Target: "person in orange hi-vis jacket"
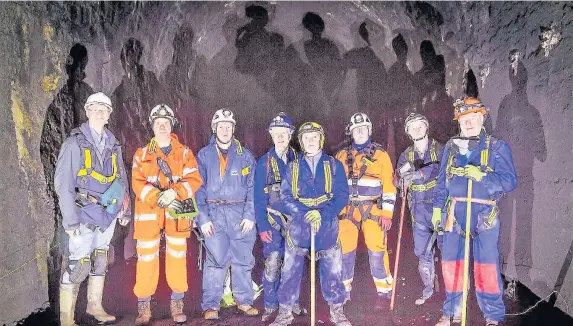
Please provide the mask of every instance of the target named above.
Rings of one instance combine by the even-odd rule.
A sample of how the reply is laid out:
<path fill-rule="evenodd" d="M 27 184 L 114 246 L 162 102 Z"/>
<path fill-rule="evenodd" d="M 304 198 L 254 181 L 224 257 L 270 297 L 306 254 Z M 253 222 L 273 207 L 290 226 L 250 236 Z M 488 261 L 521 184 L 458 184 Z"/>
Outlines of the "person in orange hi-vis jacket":
<path fill-rule="evenodd" d="M 393 278 L 390 272 L 387 245 L 387 233 L 392 225 L 392 218 L 396 197 L 396 189 L 393 183 L 393 167 L 388 154 L 380 145 L 371 141 L 372 129 L 372 124 L 368 116 L 363 113 L 357 113 L 352 116 L 346 131 L 353 139 L 352 144 L 338 153 L 335 157 L 342 162 L 346 173 L 349 187 L 349 204 L 341 211 L 342 219 L 339 224 L 339 238 L 341 242 L 343 255 L 343 280 L 349 299 L 353 281 L 357 244 L 359 231 L 362 230 L 368 250 L 371 274 L 379 297 L 376 307 L 380 309 L 391 296 Z"/>
<path fill-rule="evenodd" d="M 161 232 L 165 233 L 166 247 L 166 276 L 167 282 L 172 291 L 170 308 L 173 320 L 177 323 L 185 322 L 187 317 L 183 313 L 183 297 L 188 288 L 186 262 L 187 239 L 190 235 L 193 221 L 185 218 L 176 219 L 173 215 L 177 215 L 195 194 L 202 182 L 195 156 L 189 148 L 179 142 L 177 136 L 171 132 L 178 124 L 171 108 L 161 103 L 152 109 L 149 119 L 155 137 L 145 146 L 137 150 L 133 158 L 132 177 L 132 187 L 136 196 L 135 207 L 134 237 L 137 241 L 137 260 L 136 283 L 133 290 L 138 299 L 138 315 L 135 325 L 147 325 L 151 318 L 150 300 L 157 287 L 159 275 L 159 252 Z"/>

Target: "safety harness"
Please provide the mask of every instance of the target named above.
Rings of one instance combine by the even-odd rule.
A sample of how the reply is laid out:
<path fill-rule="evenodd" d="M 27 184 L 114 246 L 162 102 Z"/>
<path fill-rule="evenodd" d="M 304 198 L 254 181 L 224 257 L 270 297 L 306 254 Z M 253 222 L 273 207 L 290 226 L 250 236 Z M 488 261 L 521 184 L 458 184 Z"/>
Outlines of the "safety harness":
<path fill-rule="evenodd" d="M 280 192 L 280 187 L 282 180 L 277 160 L 275 156 L 270 154 L 267 155 L 266 170 L 266 185 L 264 189 L 265 194 L 269 194 L 273 200 L 279 200 Z M 269 223 L 276 231 L 280 232 L 287 241 L 290 247 L 292 244 L 292 240 L 287 236 L 288 222 L 288 217 L 278 211 L 273 209 L 267 204 L 267 219 Z M 271 214 L 273 214 L 281 219 L 282 224 L 284 227 L 283 229 Z M 288 148 L 294 154 L 294 160 L 298 160 L 296 151 L 292 148 Z"/>
<path fill-rule="evenodd" d="M 448 214 L 446 222 L 445 229 L 448 233 L 455 229 L 461 237 L 467 237 L 468 233 L 461 228 L 454 217 L 455 206 L 457 202 L 467 202 L 469 198 L 463 197 L 447 197 L 446 205 L 448 208 Z M 492 206 L 492 210 L 484 223 L 485 228 L 476 228 L 476 231 L 468 234 L 473 238 L 477 237 L 480 232 L 491 227 L 493 224 L 498 213 L 497 202 L 495 201 L 493 196 L 491 196 L 490 200 L 472 198 L 470 202 Z M 453 167 L 454 161 L 455 151 L 451 150 L 451 142 L 450 144 L 448 162 L 446 166 L 446 183 L 449 184 L 454 176 L 465 176 L 465 167 Z M 480 152 L 480 170 L 485 173 L 489 173 L 494 171 L 489 164 L 490 155 L 489 154 L 492 141 L 492 135 L 487 135 L 485 139 L 486 146 Z"/>
<path fill-rule="evenodd" d="M 370 212 L 375 204 L 382 206 L 381 205 L 380 198 L 371 200 L 358 200 L 359 193 L 358 182 L 365 174 L 368 167 L 372 166 L 375 161 L 373 158 L 377 150 L 384 151 L 383 147 L 379 143 L 372 142 L 364 149 L 365 155 L 361 158 L 362 165 L 358 173 L 355 176 L 354 171 L 355 156 L 351 153 L 353 149 L 352 145 L 345 148 L 346 156 L 346 162 L 348 169 L 347 179 L 351 180 L 350 193 L 350 199 L 348 209 L 345 216 L 341 217 L 348 219 L 354 223 L 359 230 L 361 227 L 361 222 L 369 218 L 379 223 L 380 216 L 371 216 Z M 361 217 L 361 221 L 356 221 L 353 216 L 355 208 L 359 210 Z"/>
<path fill-rule="evenodd" d="M 83 133 L 77 129 L 70 134 L 75 136 L 77 143 L 80 148 L 80 152 L 82 165 L 76 176 L 79 177 L 79 186 L 75 187 L 76 196 L 75 201 L 76 205 L 81 208 L 86 205 L 86 200 L 101 207 L 105 211 L 108 207 L 108 205 L 117 204 L 117 199 L 114 198 L 110 203 L 103 203 L 97 198 L 91 194 L 85 189 L 80 186 L 89 184 L 87 178 L 91 178 L 103 185 L 112 185 L 115 180 L 119 177 L 118 170 L 117 160 L 119 145 L 118 143 L 114 144 L 113 151 L 111 158 L 112 162 L 112 174 L 109 176 L 103 175 L 95 170 L 92 165 L 92 157 L 93 145 L 88 141 Z M 91 224 L 85 224 L 90 230 L 95 231 L 98 226 Z"/>
<path fill-rule="evenodd" d="M 435 187 L 437 183 L 437 176 L 426 183 L 422 184 L 412 184 L 408 187 L 411 191 L 416 192 L 424 192 L 429 190 Z M 438 162 L 438 156 L 436 148 L 436 141 L 432 139 L 432 143 L 430 145 L 430 158 L 431 162 Z M 414 144 L 407 149 L 406 158 L 409 163 L 414 166 L 415 157 L 415 153 Z"/>

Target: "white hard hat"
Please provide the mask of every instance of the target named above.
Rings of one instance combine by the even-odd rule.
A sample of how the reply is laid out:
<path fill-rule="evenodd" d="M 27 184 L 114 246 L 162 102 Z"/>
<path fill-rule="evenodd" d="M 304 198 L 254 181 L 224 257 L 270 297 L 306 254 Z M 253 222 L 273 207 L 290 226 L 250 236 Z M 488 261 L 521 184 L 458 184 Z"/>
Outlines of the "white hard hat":
<path fill-rule="evenodd" d="M 354 129 L 362 126 L 366 126 L 370 128 L 370 131 L 372 131 L 372 125 L 371 121 L 367 115 L 363 113 L 356 113 L 351 117 L 350 122 L 347 127 L 347 133 L 350 135 Z"/>
<path fill-rule="evenodd" d="M 149 123 L 153 126 L 155 119 L 160 118 L 165 118 L 170 120 L 173 127 L 177 126 L 177 119 L 175 118 L 173 110 L 168 106 L 164 104 L 159 104 L 152 109 L 150 114 L 149 117 Z"/>
<path fill-rule="evenodd" d="M 101 92 L 97 92 L 89 96 L 84 106 L 84 109 L 87 109 L 91 105 L 95 104 L 99 104 L 103 105 L 107 107 L 112 111 L 113 110 L 112 105 L 110 98 Z"/>
<path fill-rule="evenodd" d="M 215 132 L 215 128 L 217 123 L 220 122 L 230 122 L 234 125 L 236 125 L 236 120 L 235 120 L 233 112 L 228 109 L 224 108 L 216 111 L 212 118 L 211 125 L 213 132 Z"/>

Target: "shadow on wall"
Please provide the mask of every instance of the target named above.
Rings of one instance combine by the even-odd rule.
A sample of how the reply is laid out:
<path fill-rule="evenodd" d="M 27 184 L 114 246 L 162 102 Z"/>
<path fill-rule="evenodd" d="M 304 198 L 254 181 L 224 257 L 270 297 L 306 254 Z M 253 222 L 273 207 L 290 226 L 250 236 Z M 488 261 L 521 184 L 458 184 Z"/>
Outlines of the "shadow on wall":
<path fill-rule="evenodd" d="M 502 216 L 501 220 L 508 222 L 502 224 L 502 233 L 500 246 L 503 257 L 507 258 L 513 246 L 514 256 L 514 264 L 517 271 L 517 279 L 525 284 L 531 284 L 529 272 L 532 267 L 532 227 L 534 195 L 535 191 L 533 173 L 534 159 L 544 163 L 547 157 L 547 153 L 543 125 L 539 111 L 528 102 L 527 92 L 527 83 L 528 75 L 527 70 L 523 63 L 514 58 L 510 58 L 509 78 L 512 88 L 511 93 L 504 97 L 500 104 L 496 126 L 496 136 L 508 142 L 511 148 L 518 177 L 518 186 L 516 190 L 510 193 L 500 202 L 500 209 Z M 511 243 L 512 233 L 515 228 L 515 243 Z M 512 218 L 514 207 L 516 212 L 516 219 Z"/>
<path fill-rule="evenodd" d="M 71 47 L 65 66 L 68 79 L 49 106 L 45 116 L 40 143 L 40 152 L 48 193 L 54 202 L 54 212 L 53 221 L 55 229 L 54 237 L 50 246 L 54 248 L 50 253 L 47 259 L 49 288 L 48 293 L 51 307 L 59 307 L 57 294 L 61 271 L 67 267 L 62 265 L 62 258 L 67 252 L 67 238 L 61 224 L 62 217 L 54 187 L 54 177 L 55 167 L 60 148 L 72 129 L 79 126 L 86 118 L 84 105 L 89 95 L 93 93 L 92 87 L 83 81 L 86 76 L 84 71 L 88 61 L 88 55 L 86 47 L 78 43 Z"/>

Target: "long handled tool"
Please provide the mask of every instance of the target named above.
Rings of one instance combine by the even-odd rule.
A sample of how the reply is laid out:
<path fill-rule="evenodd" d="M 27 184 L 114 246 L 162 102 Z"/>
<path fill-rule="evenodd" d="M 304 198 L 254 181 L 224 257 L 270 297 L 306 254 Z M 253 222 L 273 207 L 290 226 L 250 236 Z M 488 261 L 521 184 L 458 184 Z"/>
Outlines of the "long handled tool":
<path fill-rule="evenodd" d="M 396 286 L 398 278 L 398 272 L 400 252 L 403 227 L 403 222 L 405 213 L 407 185 L 405 183 L 402 190 L 402 198 L 399 229 L 397 245 L 394 268 L 394 280 L 392 286 L 392 292 L 390 306 L 390 311 L 394 310 L 394 306 L 396 291 Z"/>
<path fill-rule="evenodd" d="M 315 326 L 316 317 L 316 313 L 315 309 L 316 305 L 316 263 L 315 240 L 315 232 L 313 229 L 311 232 L 311 246 L 310 250 L 311 250 L 310 256 L 311 272 L 311 326 Z"/>
<path fill-rule="evenodd" d="M 467 208 L 466 212 L 465 235 L 464 261 L 463 282 L 462 311 L 462 326 L 466 326 L 467 312 L 467 304 L 469 276 L 469 255 L 470 233 L 471 208 L 472 198 L 472 189 L 473 183 L 472 179 L 468 179 Z"/>

